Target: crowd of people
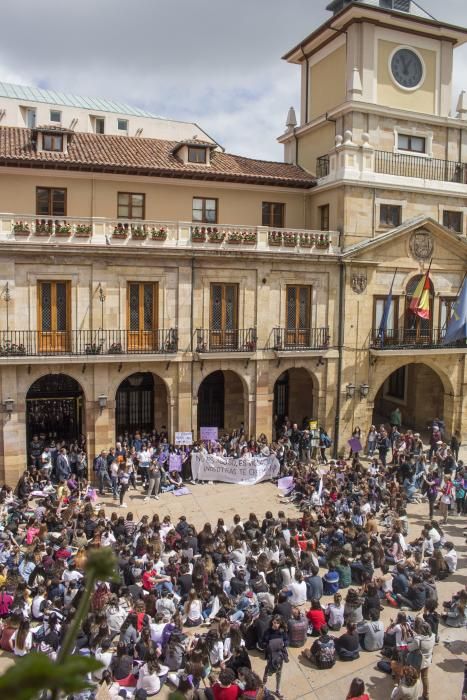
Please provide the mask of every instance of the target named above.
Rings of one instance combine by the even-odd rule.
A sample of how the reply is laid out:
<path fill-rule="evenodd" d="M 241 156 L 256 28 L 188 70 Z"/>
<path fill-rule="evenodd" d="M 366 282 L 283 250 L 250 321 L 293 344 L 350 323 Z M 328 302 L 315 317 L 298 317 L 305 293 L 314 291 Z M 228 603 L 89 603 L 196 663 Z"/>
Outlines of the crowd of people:
<path fill-rule="evenodd" d="M 29 467 L 14 488 L 4 484 L 0 492 L 0 648 L 19 657 L 36 648 L 55 659 L 82 594 L 86 558 L 91 549 L 111 547 L 117 554 L 120 583 L 98 583 L 93 591 L 90 610 L 77 638 L 74 653 L 94 656 L 103 666 L 91 679 L 95 687 L 79 695 L 79 700 L 93 698 L 103 687 L 109 696 L 142 699 L 156 696 L 164 684 L 170 688 L 170 699 L 230 700 L 282 698 L 282 671 L 291 647 L 302 648 L 301 661 L 318 671 L 356 659 L 363 653 L 381 651 L 378 668 L 394 677 L 393 700 L 429 697 L 429 670 L 440 626 L 465 627 L 467 618 L 467 586 L 446 602 L 440 599 L 438 582 L 456 574 L 458 553 L 442 528 L 450 513 L 466 514 L 466 479 L 463 464 L 442 439 L 441 425 L 433 423 L 429 450 L 424 449 L 417 433 L 400 431 L 400 426 L 369 428 L 366 443 L 356 427 L 351 442 L 351 454 L 335 460 L 326 455 L 332 441 L 322 427 L 314 443 L 307 426 L 283 421 L 272 444 L 263 436 L 249 441 L 242 429 L 211 443 L 181 449 L 169 444 L 166 431 L 120 436 L 115 445 L 88 461 L 84 439 L 68 446 L 32 437 Z M 290 484 L 276 508 L 227 521 L 221 518 L 198 529 L 182 515 L 176 522 L 157 511 L 138 520 L 126 506 L 181 487 L 191 479 L 190 456 L 194 449 L 239 456 L 275 453 Z M 429 504 L 425 525 L 416 532 L 408 525 L 407 504 L 422 498 Z M 353 679 L 346 700 L 366 700 L 369 696 L 361 679 Z M 394 608 L 394 620 L 386 627 L 380 618 L 384 606 Z M 113 513 L 105 509 L 100 500 L 111 496 L 116 501 Z M 251 658 L 263 656 L 261 674 L 257 663 Z M 390 445 L 382 456 L 381 439 Z"/>

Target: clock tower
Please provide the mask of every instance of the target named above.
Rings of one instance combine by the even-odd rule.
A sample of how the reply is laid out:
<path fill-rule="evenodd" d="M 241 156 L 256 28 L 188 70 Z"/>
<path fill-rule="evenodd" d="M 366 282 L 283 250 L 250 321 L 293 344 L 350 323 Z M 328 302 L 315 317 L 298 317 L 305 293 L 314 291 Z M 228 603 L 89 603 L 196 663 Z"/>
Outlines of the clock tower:
<path fill-rule="evenodd" d="M 320 190 L 357 182 L 361 187 L 366 181 L 373 189 L 378 183 L 378 174 L 408 177 L 410 168 L 424 180 L 430 179 L 426 170 L 428 161 L 465 162 L 467 158 L 467 101 L 464 95 L 460 98 L 457 117 L 452 116 L 452 78 L 454 49 L 467 41 L 467 29 L 437 21 L 418 4 L 409 0 L 334 0 L 326 7 L 332 14 L 329 19 L 288 52 L 283 58 L 301 68 L 301 105 L 299 119 L 289 118 L 286 131 L 278 140 L 284 144 L 286 161 L 296 163 L 317 176 L 318 182 L 309 209 L 309 226 L 319 224 Z M 336 206 L 331 208 L 331 227 L 346 231 L 344 194 L 333 193 Z M 366 217 L 358 217 L 352 222 L 353 232 L 346 232 L 348 243 L 368 235 Z M 418 159 L 404 162 L 401 158 L 392 161 L 390 156 L 415 155 Z M 349 158 L 333 158 L 344 144 Z M 371 235 L 377 234 L 378 224 L 376 220 L 372 225 Z M 398 180 L 397 187 L 407 186 L 407 180 Z M 388 167 L 391 173 L 373 172 Z"/>

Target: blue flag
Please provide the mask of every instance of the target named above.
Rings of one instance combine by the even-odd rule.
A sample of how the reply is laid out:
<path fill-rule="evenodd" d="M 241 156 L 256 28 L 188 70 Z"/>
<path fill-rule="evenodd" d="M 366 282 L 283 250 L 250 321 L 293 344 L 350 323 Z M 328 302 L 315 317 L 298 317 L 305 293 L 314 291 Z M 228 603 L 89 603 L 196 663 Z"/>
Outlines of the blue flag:
<path fill-rule="evenodd" d="M 387 325 L 393 299 L 393 288 L 397 270 L 396 268 L 388 295 L 385 302 L 379 328 L 378 329 L 378 336 L 383 342 L 387 329 Z"/>
<path fill-rule="evenodd" d="M 443 340 L 443 344 L 449 344 L 459 340 L 465 340 L 467 337 L 467 276 L 466 276 L 460 293 L 452 308 L 451 317 L 448 324 L 445 336 Z"/>

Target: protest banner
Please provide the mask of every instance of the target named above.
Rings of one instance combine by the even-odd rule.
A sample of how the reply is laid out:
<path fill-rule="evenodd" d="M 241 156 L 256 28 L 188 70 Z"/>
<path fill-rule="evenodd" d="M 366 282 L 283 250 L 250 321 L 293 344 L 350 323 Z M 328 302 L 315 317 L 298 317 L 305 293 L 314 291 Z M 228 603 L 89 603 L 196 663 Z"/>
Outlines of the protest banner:
<path fill-rule="evenodd" d="M 182 470 L 182 456 L 174 453 L 170 453 L 169 456 L 169 471 L 176 471 L 181 472 Z"/>
<path fill-rule="evenodd" d="M 218 427 L 200 427 L 200 439 L 204 441 L 218 441 Z"/>
<path fill-rule="evenodd" d="M 191 466 L 194 479 L 232 483 L 243 485 L 255 484 L 278 476 L 280 469 L 279 463 L 275 455 L 264 456 L 260 455 L 250 456 L 243 458 L 224 457 L 212 454 L 205 454 L 194 452 L 191 457 Z"/>
<path fill-rule="evenodd" d="M 175 444 L 178 445 L 192 445 L 193 443 L 193 433 L 191 432 L 175 432 Z"/>

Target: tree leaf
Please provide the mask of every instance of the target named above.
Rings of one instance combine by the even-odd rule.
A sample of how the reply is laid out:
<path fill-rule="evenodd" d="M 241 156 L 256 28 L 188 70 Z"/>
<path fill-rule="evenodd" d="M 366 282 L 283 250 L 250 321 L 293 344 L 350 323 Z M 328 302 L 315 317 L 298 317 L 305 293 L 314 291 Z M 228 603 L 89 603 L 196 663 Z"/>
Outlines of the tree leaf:
<path fill-rule="evenodd" d="M 64 663 L 59 664 L 52 661 L 45 654 L 37 653 L 32 653 L 21 658 L 0 677 L 0 697 L 12 700 L 34 700 L 40 691 L 47 689 L 52 690 L 58 689 L 66 693 L 76 692 L 90 686 L 87 674 L 96 671 L 103 665 L 94 658 L 73 655 L 68 657 Z"/>

